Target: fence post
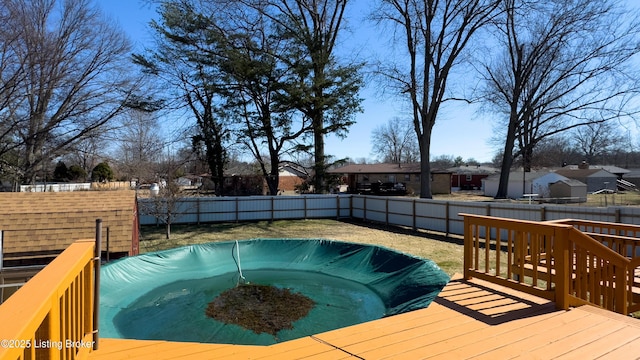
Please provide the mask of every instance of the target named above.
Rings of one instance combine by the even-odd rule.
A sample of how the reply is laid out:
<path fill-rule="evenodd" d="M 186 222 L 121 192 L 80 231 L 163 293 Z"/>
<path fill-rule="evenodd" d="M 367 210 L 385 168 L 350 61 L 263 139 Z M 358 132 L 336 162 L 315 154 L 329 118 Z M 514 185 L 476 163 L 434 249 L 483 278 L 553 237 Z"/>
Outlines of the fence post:
<path fill-rule="evenodd" d="M 200 225 L 201 220 L 201 204 L 200 197 L 198 197 L 196 198 L 196 202 L 197 220 L 197 224 Z"/>
<path fill-rule="evenodd" d="M 450 203 L 448 200 L 445 204 L 445 233 L 448 238 L 450 231 Z"/>
<path fill-rule="evenodd" d="M 336 210 L 337 212 L 336 216 L 336 220 L 339 220 L 340 218 L 340 212 L 341 214 L 340 207 L 340 195 L 336 195 Z"/>
<path fill-rule="evenodd" d="M 93 326 L 93 350 L 98 350 L 99 346 L 99 306 L 100 284 L 101 255 L 102 231 L 102 219 L 96 219 L 95 242 L 95 252 L 94 263 L 95 279 L 94 283 Z"/>
<path fill-rule="evenodd" d="M 412 230 L 415 231 L 417 230 L 416 210 L 416 199 L 413 199 L 412 204 Z"/>
<path fill-rule="evenodd" d="M 389 226 L 389 200 L 387 197 L 385 200 L 385 225 L 388 226 Z"/>
<path fill-rule="evenodd" d="M 367 218 L 367 195 L 363 196 L 363 221 L 366 222 Z"/>
<path fill-rule="evenodd" d="M 275 214 L 274 216 L 275 208 L 275 204 L 274 195 L 271 195 L 270 201 L 271 207 L 271 211 L 270 222 L 273 222 L 274 220 Z"/>
<path fill-rule="evenodd" d="M 546 221 L 546 210 L 545 206 L 541 206 L 540 209 L 540 221 Z"/>
<path fill-rule="evenodd" d="M 238 223 L 239 221 L 239 198 L 237 195 L 235 198 L 235 222 Z"/>

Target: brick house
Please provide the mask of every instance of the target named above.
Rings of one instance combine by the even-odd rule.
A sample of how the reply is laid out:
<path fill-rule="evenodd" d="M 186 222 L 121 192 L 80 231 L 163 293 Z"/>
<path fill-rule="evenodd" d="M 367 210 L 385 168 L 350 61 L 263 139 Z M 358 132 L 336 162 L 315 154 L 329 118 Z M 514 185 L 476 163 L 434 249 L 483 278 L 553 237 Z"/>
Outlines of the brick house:
<path fill-rule="evenodd" d="M 336 175 L 342 175 L 349 192 L 358 192 L 370 188 L 372 183 L 401 183 L 405 185 L 408 194 L 417 194 L 420 190 L 420 163 L 408 163 L 404 164 L 384 163 L 379 163 L 375 164 L 350 164 L 334 169 L 329 170 L 328 173 Z M 451 171 L 432 171 L 432 193 L 437 194 L 450 193 Z"/>
<path fill-rule="evenodd" d="M 464 165 L 447 169 L 452 172 L 451 187 L 456 190 L 478 190 L 482 189 L 482 179 L 486 178 L 499 172 L 499 170 L 493 167 L 480 165 Z"/>

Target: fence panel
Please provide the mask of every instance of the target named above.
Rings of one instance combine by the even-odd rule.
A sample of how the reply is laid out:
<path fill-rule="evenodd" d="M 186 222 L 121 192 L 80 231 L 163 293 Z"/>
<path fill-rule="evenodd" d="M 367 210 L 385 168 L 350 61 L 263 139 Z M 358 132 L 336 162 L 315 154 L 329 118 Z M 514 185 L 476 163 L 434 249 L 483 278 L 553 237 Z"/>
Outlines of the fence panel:
<path fill-rule="evenodd" d="M 197 223 L 316 218 L 350 218 L 441 232 L 457 235 L 464 235 L 463 219 L 458 213 L 493 216 L 520 220 L 539 221 L 565 219 L 569 218 L 586 220 L 610 222 L 622 222 L 630 224 L 640 224 L 640 208 L 626 207 L 591 208 L 593 207 L 540 204 L 517 204 L 497 202 L 471 202 L 359 195 L 304 195 L 298 196 L 207 197 L 183 199 L 177 209 L 183 213 L 173 223 Z M 139 218 L 142 225 L 156 224 L 157 220 L 153 216 L 142 213 Z M 151 199 L 138 199 L 142 204 L 139 209 L 144 209 Z"/>

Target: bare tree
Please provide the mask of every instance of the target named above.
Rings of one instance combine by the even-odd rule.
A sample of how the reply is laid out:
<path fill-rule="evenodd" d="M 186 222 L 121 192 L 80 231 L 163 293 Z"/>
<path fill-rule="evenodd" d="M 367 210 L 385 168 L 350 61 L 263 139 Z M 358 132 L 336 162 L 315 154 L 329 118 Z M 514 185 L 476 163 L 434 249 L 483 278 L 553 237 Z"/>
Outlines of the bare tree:
<path fill-rule="evenodd" d="M 156 165 L 159 161 L 165 145 L 159 131 L 158 121 L 153 113 L 130 109 L 122 115 L 123 122 L 121 127 L 118 131 L 117 141 L 119 144 L 119 148 L 117 152 L 117 157 L 119 165 L 120 173 L 131 178 L 136 178 L 141 182 L 148 182 L 154 179 L 156 170 Z"/>
<path fill-rule="evenodd" d="M 6 17 L 0 26 L 4 39 L 0 58 L 10 63 L 2 63 L 3 79 L 9 82 L 3 88 L 5 105 L 1 119 L 2 144 L 11 143 L 14 148 L 20 148 L 23 182 L 34 182 L 39 166 L 65 151 L 70 145 L 104 125 L 119 113 L 133 86 L 127 68 L 129 44 L 123 33 L 111 25 L 85 0 L 71 0 L 60 2 L 53 0 L 26 1 L 22 0 L 7 0 L 0 3 L 0 13 Z"/>
<path fill-rule="evenodd" d="M 373 130 L 371 135 L 372 147 L 372 151 L 380 161 L 395 163 L 406 163 L 417 162 L 419 159 L 419 153 L 417 141 L 413 127 L 413 122 L 410 120 L 394 117 L 384 124 L 380 125 Z"/>
<path fill-rule="evenodd" d="M 515 158 L 522 155 L 524 170 L 530 170 L 535 146 L 543 140 L 561 132 L 587 124 L 594 124 L 632 115 L 635 111 L 628 102 L 638 94 L 638 76 L 631 75 L 629 60 L 639 51 L 638 38 L 640 24 L 637 20 L 626 17 L 623 9 L 616 7 L 616 1 L 539 1 L 507 0 L 504 4 L 504 18 L 500 23 L 498 40 L 504 49 L 500 57 L 484 66 L 487 84 L 485 99 L 492 107 L 505 115 L 504 145 L 500 183 L 496 198 L 506 198 L 509 172 Z"/>
<path fill-rule="evenodd" d="M 608 122 L 603 122 L 599 123 L 589 124 L 576 128 L 573 132 L 573 141 L 576 147 L 580 152 L 586 162 L 591 163 L 597 162 L 597 157 L 602 156 L 607 153 L 612 151 L 617 147 L 624 151 L 625 147 L 625 140 L 621 141 L 621 134 L 616 123 Z M 603 163 L 602 165 L 607 165 Z"/>
<path fill-rule="evenodd" d="M 379 69 L 380 73 L 388 80 L 393 91 L 409 102 L 413 116 L 413 126 L 419 142 L 421 166 L 421 176 L 420 197 L 431 198 L 430 167 L 430 147 L 432 131 L 443 103 L 455 99 L 447 96 L 447 83 L 452 72 L 460 62 L 463 51 L 475 33 L 492 20 L 502 0 L 453 0 L 441 1 L 419 0 L 382 0 L 380 9 L 373 17 L 380 22 L 389 22 L 398 28 L 399 42 L 405 44 L 406 56 L 399 57 L 397 63 L 389 63 Z"/>
<path fill-rule="evenodd" d="M 110 140 L 103 137 L 100 130 L 96 130 L 94 133 L 89 134 L 73 144 L 70 148 L 67 155 L 62 157 L 68 159 L 70 164 L 76 164 L 82 168 L 87 174 L 101 161 L 104 159 L 105 153 L 105 149 L 109 147 Z"/>

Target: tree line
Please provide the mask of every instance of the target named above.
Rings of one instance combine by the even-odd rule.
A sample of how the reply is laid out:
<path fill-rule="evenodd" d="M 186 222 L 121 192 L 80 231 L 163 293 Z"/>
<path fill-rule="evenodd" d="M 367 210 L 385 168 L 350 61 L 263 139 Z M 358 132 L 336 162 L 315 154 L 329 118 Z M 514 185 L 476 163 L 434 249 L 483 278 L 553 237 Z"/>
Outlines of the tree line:
<path fill-rule="evenodd" d="M 0 6 L 0 54 L 0 175 L 24 183 L 33 183 L 45 164 L 64 157 L 87 170 L 103 160 L 97 154 L 109 147 L 119 167 L 129 174 L 141 173 L 144 167 L 160 163 L 173 172 L 188 161 L 207 165 L 217 194 L 222 195 L 224 170 L 237 153 L 252 155 L 272 194 L 278 193 L 278 166 L 283 159 L 310 159 L 315 192 L 327 191 L 326 169 L 335 163 L 325 149 L 324 138 L 329 134 L 346 135 L 362 105 L 360 94 L 365 77 L 374 79 L 384 93 L 405 105 L 409 119 L 375 129 L 372 139 L 387 162 L 416 161 L 421 162 L 421 197 L 430 198 L 431 136 L 435 123 L 456 102 L 477 103 L 493 118 L 500 144 L 501 179 L 497 197 L 505 197 L 509 170 L 516 163 L 530 171 L 548 144 L 563 144 L 563 134 L 571 133 L 610 132 L 614 122 L 631 121 L 637 116 L 638 70 L 633 61 L 640 48 L 640 23 L 636 13 L 617 0 L 551 0 L 543 2 L 528 0 L 375 0 L 369 20 L 375 22 L 380 36 L 394 43 L 374 62 L 341 54 L 340 45 L 348 41 L 346 10 L 364 4 L 358 0 L 154 0 L 160 17 L 149 24 L 154 40 L 143 52 L 133 54 L 125 36 L 89 0 L 6 0 Z M 583 144 L 585 154 L 593 156 L 607 146 L 593 141 Z M 155 127 L 180 131 L 164 135 Z M 184 119 L 189 126 L 172 126 Z"/>

